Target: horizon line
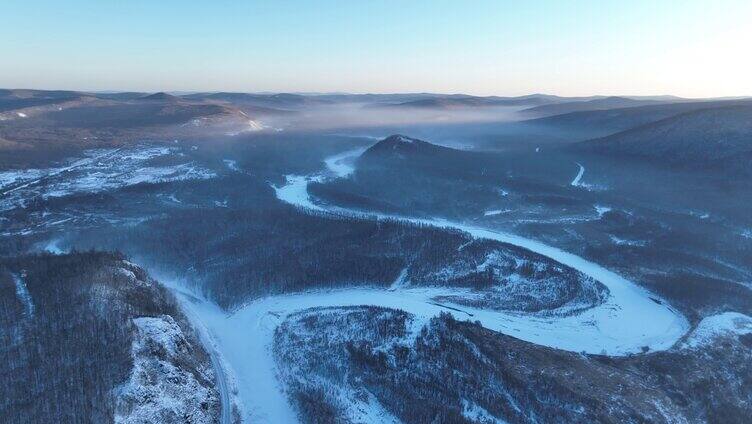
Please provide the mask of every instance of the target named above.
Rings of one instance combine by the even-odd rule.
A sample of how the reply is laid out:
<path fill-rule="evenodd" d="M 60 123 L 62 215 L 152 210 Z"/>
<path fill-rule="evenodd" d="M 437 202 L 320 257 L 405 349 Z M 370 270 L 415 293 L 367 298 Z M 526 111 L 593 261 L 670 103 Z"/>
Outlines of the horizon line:
<path fill-rule="evenodd" d="M 102 94 L 134 93 L 147 94 L 165 93 L 177 96 L 200 94 L 230 93 L 235 94 L 270 95 L 288 94 L 306 96 L 347 95 L 355 96 L 376 95 L 421 95 L 444 96 L 464 96 L 484 98 L 496 97 L 505 98 L 519 98 L 539 96 L 566 98 L 621 97 L 625 98 L 636 97 L 670 97 L 687 100 L 712 99 L 737 99 L 752 98 L 752 95 L 711 96 L 703 97 L 685 97 L 673 94 L 607 94 L 565 95 L 536 92 L 518 95 L 510 95 L 494 94 L 486 95 L 470 94 L 462 92 L 401 91 L 385 92 L 312 91 L 274 91 L 270 90 L 254 91 L 210 90 L 128 90 L 106 89 L 93 90 L 81 89 L 39 88 L 20 87 L 10 88 L 0 86 L 0 90 L 18 91 L 64 91 L 81 93 Z"/>

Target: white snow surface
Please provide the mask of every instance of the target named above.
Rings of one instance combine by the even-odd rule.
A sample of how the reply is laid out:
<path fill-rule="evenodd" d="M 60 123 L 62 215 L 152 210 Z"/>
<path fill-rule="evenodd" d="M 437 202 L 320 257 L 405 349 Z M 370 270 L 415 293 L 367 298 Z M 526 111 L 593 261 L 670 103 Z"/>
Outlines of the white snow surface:
<path fill-rule="evenodd" d="M 182 331 L 170 316 L 165 316 L 156 318 L 148 317 L 137 318 L 132 320 L 140 332 L 139 337 L 149 339 L 163 348 L 169 357 L 174 357 L 178 352 L 178 345 L 183 339 Z"/>
<path fill-rule="evenodd" d="M 322 177 L 318 176 L 311 177 L 295 175 L 286 175 L 286 184 L 280 187 L 274 186 L 274 188 L 277 198 L 288 203 L 312 210 L 320 211 L 324 211 L 324 208 L 312 202 L 308 194 L 307 187 L 309 181 L 322 181 Z"/>
<path fill-rule="evenodd" d="M 16 294 L 18 299 L 24 306 L 24 316 L 29 319 L 32 319 L 34 315 L 35 307 L 30 293 L 27 287 L 23 278 L 13 273 L 12 277 L 14 281 L 16 289 Z"/>
<path fill-rule="evenodd" d="M 49 253 L 57 255 L 67 253 L 67 250 L 64 249 L 60 247 L 60 244 L 61 240 L 59 239 L 52 239 L 46 243 L 43 249 L 45 251 Z"/>
<path fill-rule="evenodd" d="M 201 407 L 201 403 L 214 398 L 209 389 L 202 385 L 193 374 L 180 368 L 178 364 L 181 356 L 190 354 L 186 350 L 187 342 L 179 326 L 170 316 L 137 318 L 133 320 L 137 331 L 131 348 L 134 362 L 129 380 L 114 389 L 115 401 L 114 423 L 143 424 L 158 422 L 178 422 L 188 419 L 194 423 L 214 423 L 214 417 Z M 205 373 L 211 370 L 204 370 L 204 378 L 210 381 L 214 380 L 213 375 Z"/>
<path fill-rule="evenodd" d="M 223 161 L 227 167 L 231 170 L 236 172 L 240 172 L 241 171 L 237 164 L 237 160 L 228 159 L 224 159 Z"/>
<path fill-rule="evenodd" d="M 509 212 L 512 211 L 509 209 L 500 210 L 502 209 L 496 209 L 498 210 L 489 210 L 484 212 L 484 216 L 493 216 Z"/>
<path fill-rule="evenodd" d="M 462 415 L 470 421 L 481 424 L 505 424 L 506 422 L 497 418 L 480 406 L 470 401 L 463 399 L 462 404 L 463 408 Z"/>
<path fill-rule="evenodd" d="M 647 243 L 647 241 L 641 240 L 631 240 L 620 238 L 616 236 L 612 235 L 609 235 L 610 240 L 615 244 L 617 245 L 628 246 L 645 246 Z"/>
<path fill-rule="evenodd" d="M 8 186 L 32 181 L 42 177 L 44 171 L 39 169 L 23 169 L 25 170 L 4 171 L 0 173 L 0 190 Z"/>
<path fill-rule="evenodd" d="M 321 174 L 311 176 L 287 175 L 285 184 L 279 187 L 274 186 L 277 198 L 291 204 L 305 208 L 318 211 L 325 211 L 326 209 L 321 206 L 314 203 L 308 194 L 307 186 L 309 181 L 319 182 L 324 181 L 326 176 Z M 367 149 L 365 148 L 357 148 L 329 157 L 324 160 L 328 173 L 336 178 L 343 178 L 351 175 L 354 171 L 354 159 Z"/>
<path fill-rule="evenodd" d="M 369 397 L 364 401 L 359 399 L 359 393 L 346 393 L 346 397 L 343 400 L 343 404 L 346 405 L 346 413 L 351 422 L 363 424 L 400 424 L 401 422 L 382 406 L 373 394 L 368 392 L 365 394 Z M 354 397 L 357 400 L 353 401 Z"/>
<path fill-rule="evenodd" d="M 6 189 L 0 202 L 0 210 L 8 210 L 22 205 L 26 199 L 38 196 L 45 198 L 62 197 L 77 193 L 95 193 L 143 183 L 154 183 L 193 179 L 208 179 L 216 176 L 213 172 L 194 163 L 190 162 L 161 166 L 150 166 L 150 160 L 175 153 L 175 148 L 156 146 L 140 145 L 129 148 L 92 150 L 85 152 L 85 156 L 61 167 L 42 169 L 31 169 L 20 171 L 8 171 L 0 173 L 0 190 Z"/>
<path fill-rule="evenodd" d="M 236 136 L 244 133 L 253 132 L 257 132 L 262 131 L 269 128 L 264 124 L 257 120 L 248 119 L 246 123 L 240 128 L 236 130 L 227 132 L 227 135 L 232 136 Z M 202 122 L 199 120 L 194 120 L 193 123 L 194 126 L 201 126 Z M 247 116 L 244 112 L 243 115 Z M 274 130 L 279 130 L 278 128 Z"/>
<path fill-rule="evenodd" d="M 367 149 L 365 148 L 356 148 L 358 149 L 349 150 L 339 154 L 326 158 L 324 161 L 328 170 L 332 172 L 337 178 L 344 178 L 350 176 L 354 171 L 354 160 Z M 404 138 L 400 136 L 400 140 Z"/>
<path fill-rule="evenodd" d="M 390 290 L 395 290 L 406 286 L 409 285 L 409 281 L 407 279 L 407 275 L 408 269 L 406 266 L 400 273 L 390 287 Z"/>
<path fill-rule="evenodd" d="M 693 349 L 700 348 L 713 343 L 717 337 L 733 335 L 742 335 L 752 333 L 752 317 L 747 315 L 735 312 L 727 312 L 710 316 L 703 319 L 692 332 L 681 347 Z"/>
<path fill-rule="evenodd" d="M 594 209 L 595 209 L 599 219 L 603 217 L 606 213 L 612 211 L 612 208 L 607 206 L 598 205 L 594 205 Z"/>
<path fill-rule="evenodd" d="M 579 169 L 577 174 L 570 184 L 576 187 L 581 185 L 581 180 L 584 174 L 585 170 L 584 166 L 579 163 L 577 163 Z"/>

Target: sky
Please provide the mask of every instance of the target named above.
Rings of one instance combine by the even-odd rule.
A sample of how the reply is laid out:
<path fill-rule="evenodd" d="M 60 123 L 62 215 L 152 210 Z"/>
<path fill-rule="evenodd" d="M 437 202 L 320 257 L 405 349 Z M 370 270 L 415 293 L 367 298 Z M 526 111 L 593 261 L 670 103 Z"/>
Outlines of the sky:
<path fill-rule="evenodd" d="M 513 1 L 493 0 L 442 1 L 290 0 L 264 1 L 116 0 L 3 0 L 0 30 L 0 87 L 87 90 L 148 91 L 336 92 L 368 93 L 429 92 L 508 96 L 541 93 L 564 95 L 651 95 L 670 94 L 688 97 L 752 96 L 752 0 Z"/>

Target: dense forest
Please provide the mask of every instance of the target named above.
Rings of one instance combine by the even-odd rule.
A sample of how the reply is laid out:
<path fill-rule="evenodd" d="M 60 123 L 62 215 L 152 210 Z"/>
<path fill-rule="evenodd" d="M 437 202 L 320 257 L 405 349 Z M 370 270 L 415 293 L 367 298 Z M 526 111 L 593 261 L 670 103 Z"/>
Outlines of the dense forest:
<path fill-rule="evenodd" d="M 539 346 L 484 329 L 477 323 L 458 321 L 448 314 L 435 317 L 416 334 L 408 331 L 412 316 L 401 311 L 372 307 L 312 309 L 293 315 L 276 330 L 274 350 L 288 396 L 304 423 L 355 422 L 363 411 L 381 410 L 384 422 L 393 417 L 405 423 L 452 422 L 458 423 L 489 422 L 529 423 L 538 422 L 624 423 L 657 422 L 745 422 L 751 413 L 752 339 L 749 334 L 720 336 L 707 345 L 695 349 L 680 345 L 665 352 L 621 358 L 570 353 Z"/>
<path fill-rule="evenodd" d="M 591 306 L 600 302 L 604 295 L 602 286 L 573 270 L 524 249 L 497 242 L 473 242 L 469 235 L 460 232 L 390 220 L 363 220 L 350 217 L 305 212 L 285 204 L 273 203 L 261 208 L 183 209 L 133 227 L 127 226 L 83 231 L 76 236 L 75 245 L 84 248 L 121 249 L 142 263 L 166 275 L 189 281 L 223 307 L 231 308 L 258 296 L 291 292 L 315 288 L 361 285 L 388 287 L 405 271 L 406 283 L 421 286 L 439 285 L 471 288 L 489 292 L 482 305 L 499 309 L 535 311 L 551 310 L 573 303 Z"/>
<path fill-rule="evenodd" d="M 545 161 L 533 162 L 529 158 L 515 154 L 501 155 L 497 153 L 458 150 L 399 135 L 393 135 L 378 142 L 363 153 L 357 160 L 355 172 L 350 178 L 310 184 L 311 193 L 334 204 L 360 209 L 380 210 L 384 212 L 426 216 L 443 216 L 455 219 L 478 215 L 489 209 L 506 209 L 513 206 L 518 208 L 521 201 L 527 204 L 548 203 L 548 207 L 577 206 L 576 198 L 560 187 L 531 179 L 518 177 L 520 173 L 540 172 L 541 180 L 562 181 L 567 179 L 566 167 Z M 529 198 L 508 197 L 514 193 L 530 193 L 536 196 Z"/>
<path fill-rule="evenodd" d="M 123 422 L 136 422 L 140 419 L 157 418 L 163 422 L 212 422 L 218 416 L 219 404 L 211 369 L 207 369 L 208 357 L 170 293 L 149 278 L 143 270 L 126 262 L 120 254 L 90 252 L 65 255 L 24 256 L 0 259 L 0 373 L 3 383 L 3 395 L 0 400 L 0 421 L 9 423 L 54 422 L 112 422 L 116 417 Z M 135 360 L 145 366 L 139 369 L 151 377 L 152 384 L 162 384 L 168 394 L 171 386 L 196 381 L 204 399 L 190 398 L 182 406 L 201 406 L 176 412 L 161 407 L 159 399 L 151 398 L 150 383 L 144 383 L 136 397 L 127 390 Z M 135 323 L 143 318 L 174 323 L 176 335 L 186 346 L 173 358 L 161 350 L 159 343 L 144 336 Z M 156 366 L 165 368 L 174 367 L 175 374 L 183 377 L 182 381 L 164 382 L 159 372 L 154 371 Z M 139 343 L 150 347 L 148 351 L 132 349 L 137 338 Z M 175 402 L 184 401 L 175 396 Z"/>
<path fill-rule="evenodd" d="M 375 144 L 357 160 L 354 173 L 347 178 L 309 183 L 309 190 L 319 201 L 343 207 L 410 216 L 442 217 L 526 236 L 565 249 L 627 276 L 667 299 L 692 320 L 726 310 L 752 313 L 752 293 L 748 288 L 752 275 L 747 266 L 751 258 L 752 244 L 749 216 L 740 213 L 750 201 L 750 191 L 739 189 L 733 181 L 685 172 L 659 170 L 646 164 L 584 155 L 574 156 L 565 150 L 550 148 L 540 150 L 493 152 L 461 151 L 402 136 L 391 136 Z M 572 185 L 580 165 L 584 166 L 581 184 Z M 671 181 L 662 186 L 654 181 Z"/>

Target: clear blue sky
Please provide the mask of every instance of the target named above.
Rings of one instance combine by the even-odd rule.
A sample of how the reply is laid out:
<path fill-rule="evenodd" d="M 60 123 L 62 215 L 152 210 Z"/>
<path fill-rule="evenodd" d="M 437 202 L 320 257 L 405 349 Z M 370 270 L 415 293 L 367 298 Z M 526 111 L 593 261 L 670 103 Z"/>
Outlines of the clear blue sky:
<path fill-rule="evenodd" d="M 711 96 L 752 95 L 752 59 L 750 53 L 752 2 L 748 0 L 697 1 L 479 1 L 315 1 L 67 0 L 3 0 L 0 30 L 0 87 L 10 87 L 109 90 L 413 92 L 417 91 L 509 95 L 539 92 L 567 95 L 612 94 L 673 94 L 698 97 Z"/>

